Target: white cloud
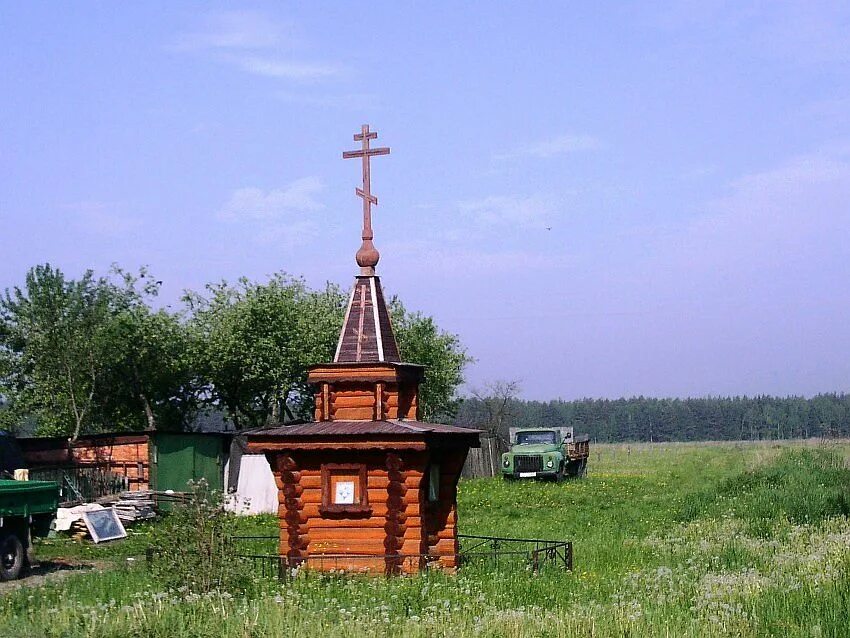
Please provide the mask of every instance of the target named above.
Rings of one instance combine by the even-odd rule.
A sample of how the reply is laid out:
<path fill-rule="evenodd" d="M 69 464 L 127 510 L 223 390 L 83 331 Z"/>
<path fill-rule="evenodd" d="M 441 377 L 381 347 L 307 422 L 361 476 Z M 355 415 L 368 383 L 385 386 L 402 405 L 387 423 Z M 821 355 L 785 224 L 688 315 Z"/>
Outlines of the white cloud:
<path fill-rule="evenodd" d="M 728 38 L 731 42 L 751 42 L 753 51 L 763 58 L 780 60 L 803 65 L 819 65 L 833 63 L 846 63 L 850 58 L 850 40 L 846 35 L 850 26 L 850 5 L 845 2 L 826 1 L 753 3 L 724 0 L 673 0 L 651 4 L 648 12 L 642 7 L 638 20 L 661 30 L 687 32 L 690 38 L 709 33 L 713 44 L 720 38 Z"/>
<path fill-rule="evenodd" d="M 284 244 L 294 247 L 303 245 L 305 239 L 317 236 L 319 233 L 319 224 L 310 220 L 302 220 L 288 222 L 284 224 L 267 224 L 263 226 L 256 232 L 255 241 L 259 244 L 265 245 L 276 244 Z"/>
<path fill-rule="evenodd" d="M 776 298 L 787 297 L 790 290 L 798 290 L 800 295 L 809 295 L 835 284 L 841 277 L 850 276 L 850 267 L 843 230 L 850 226 L 850 157 L 839 151 L 822 151 L 790 159 L 774 168 L 744 176 L 731 183 L 727 195 L 704 205 L 702 215 L 682 228 L 647 239 L 654 247 L 651 253 L 658 260 L 647 265 L 656 281 L 666 278 L 679 283 L 690 277 L 707 296 L 738 295 L 745 299 L 765 287 L 785 289 Z"/>
<path fill-rule="evenodd" d="M 270 77 L 283 78 L 299 80 L 321 78 L 338 74 L 338 69 L 330 65 L 305 63 L 256 56 L 238 57 L 238 63 L 242 68 L 250 73 Z"/>
<path fill-rule="evenodd" d="M 696 225 L 697 233 L 708 230 L 725 231 L 727 241 L 744 230 L 763 239 L 771 238 L 793 245 L 811 232 L 842 228 L 850 217 L 850 210 L 845 204 L 850 188 L 850 166 L 846 159 L 820 154 L 813 154 L 795 158 L 771 170 L 744 176 L 731 184 L 731 194 L 727 197 L 713 202 L 707 207 L 711 215 Z"/>
<path fill-rule="evenodd" d="M 209 14 L 200 30 L 179 35 L 171 49 L 177 51 L 205 54 L 218 61 L 233 65 L 251 74 L 269 77 L 296 80 L 318 79 L 338 74 L 339 70 L 336 66 L 324 63 L 297 61 L 293 59 L 293 51 L 297 46 L 291 27 L 271 19 L 263 13 L 251 11 L 228 11 Z"/>
<path fill-rule="evenodd" d="M 494 155 L 494 159 L 499 160 L 513 159 L 523 157 L 549 158 L 560 155 L 579 152 L 594 151 L 602 148 L 601 142 L 593 136 L 566 134 L 546 140 L 523 146 L 509 152 Z"/>
<path fill-rule="evenodd" d="M 283 38 L 283 28 L 261 13 L 250 11 L 225 11 L 209 14 L 204 21 L 204 28 L 195 32 L 184 33 L 178 36 L 174 49 L 181 50 L 226 49 L 262 49 L 274 47 L 280 44 Z"/>
<path fill-rule="evenodd" d="M 270 220 L 323 209 L 324 205 L 315 198 L 325 187 L 318 177 L 306 177 L 294 181 L 283 188 L 266 191 L 255 187 L 246 187 L 235 190 L 216 215 L 222 220 Z"/>
<path fill-rule="evenodd" d="M 379 107 L 379 102 L 376 95 L 365 93 L 351 93 L 336 95 L 323 95 L 309 94 L 302 91 L 296 92 L 280 91 L 277 95 L 278 99 L 286 103 L 312 107 L 334 107 L 367 110 L 373 111 Z"/>
<path fill-rule="evenodd" d="M 537 196 L 511 196 L 490 196 L 476 200 L 469 200 L 458 203 L 458 209 L 463 216 L 481 226 L 513 226 L 521 228 L 546 226 L 552 212 L 552 205 Z"/>

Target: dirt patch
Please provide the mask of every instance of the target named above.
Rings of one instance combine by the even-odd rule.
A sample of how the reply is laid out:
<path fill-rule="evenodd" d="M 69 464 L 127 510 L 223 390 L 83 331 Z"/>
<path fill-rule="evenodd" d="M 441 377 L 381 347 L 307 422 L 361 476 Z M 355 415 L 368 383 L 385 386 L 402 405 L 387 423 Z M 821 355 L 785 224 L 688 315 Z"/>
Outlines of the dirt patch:
<path fill-rule="evenodd" d="M 100 561 L 80 562 L 55 560 L 51 561 L 43 561 L 31 567 L 19 580 L 0 582 L 0 594 L 23 587 L 36 587 L 50 582 L 54 582 L 76 573 L 82 573 L 98 569 L 108 568 L 112 563 Z"/>

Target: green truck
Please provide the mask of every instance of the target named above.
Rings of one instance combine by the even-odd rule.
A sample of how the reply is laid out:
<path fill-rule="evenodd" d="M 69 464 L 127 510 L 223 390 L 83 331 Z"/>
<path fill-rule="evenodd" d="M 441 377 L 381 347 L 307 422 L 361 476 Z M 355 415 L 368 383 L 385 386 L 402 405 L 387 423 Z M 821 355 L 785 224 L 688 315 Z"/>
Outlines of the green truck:
<path fill-rule="evenodd" d="M 57 483 L 49 481 L 24 481 L 0 479 L 0 580 L 12 580 L 18 577 L 25 566 L 31 561 L 32 537 L 42 537 L 47 535 L 58 506 L 59 491 Z"/>
<path fill-rule="evenodd" d="M 585 435 L 574 435 L 572 426 L 554 428 L 510 429 L 510 450 L 502 455 L 501 470 L 503 477 L 507 479 L 546 479 L 559 481 L 567 477 L 581 477 L 586 475 L 589 455 L 589 437 Z"/>

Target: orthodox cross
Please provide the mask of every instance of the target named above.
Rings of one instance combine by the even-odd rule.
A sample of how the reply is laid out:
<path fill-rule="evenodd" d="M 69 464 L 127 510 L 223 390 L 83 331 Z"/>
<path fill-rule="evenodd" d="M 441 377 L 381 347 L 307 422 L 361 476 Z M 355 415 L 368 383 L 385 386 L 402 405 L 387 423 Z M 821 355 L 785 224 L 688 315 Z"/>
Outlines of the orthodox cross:
<path fill-rule="evenodd" d="M 355 188 L 356 195 L 363 199 L 363 222 L 362 237 L 363 243 L 357 254 L 357 262 L 361 267 L 363 274 L 374 275 L 374 268 L 379 258 L 379 254 L 372 243 L 373 235 L 371 220 L 371 206 L 378 203 L 377 197 L 371 194 L 370 162 L 371 156 L 385 155 L 391 153 L 388 147 L 370 148 L 370 140 L 377 138 L 377 132 L 369 131 L 369 124 L 363 124 L 360 133 L 353 136 L 354 141 L 361 141 L 361 150 L 343 152 L 343 159 L 362 158 L 362 188 Z"/>

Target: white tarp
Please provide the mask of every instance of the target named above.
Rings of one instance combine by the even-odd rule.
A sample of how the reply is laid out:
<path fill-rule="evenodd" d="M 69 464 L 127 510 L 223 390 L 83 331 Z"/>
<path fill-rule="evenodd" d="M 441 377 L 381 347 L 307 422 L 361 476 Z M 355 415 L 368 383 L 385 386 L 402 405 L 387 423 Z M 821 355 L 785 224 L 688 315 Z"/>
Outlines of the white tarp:
<path fill-rule="evenodd" d="M 225 469 L 226 491 L 229 495 L 227 509 L 234 512 L 245 515 L 268 513 L 278 514 L 278 492 L 273 475 L 265 455 L 261 454 L 249 454 L 245 452 L 245 442 L 236 436 L 231 445 L 229 459 Z"/>
<path fill-rule="evenodd" d="M 83 519 L 83 513 L 88 512 L 104 510 L 105 509 L 102 505 L 95 503 L 90 503 L 71 507 L 61 507 L 57 509 L 55 524 L 56 531 L 68 531 L 74 522 L 78 521 Z"/>

